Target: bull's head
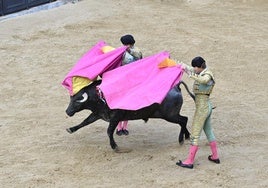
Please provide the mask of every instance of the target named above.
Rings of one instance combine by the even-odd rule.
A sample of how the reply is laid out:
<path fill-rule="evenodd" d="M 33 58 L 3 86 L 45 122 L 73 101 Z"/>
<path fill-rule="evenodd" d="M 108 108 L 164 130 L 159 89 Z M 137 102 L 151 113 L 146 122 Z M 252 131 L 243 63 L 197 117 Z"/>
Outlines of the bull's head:
<path fill-rule="evenodd" d="M 81 111 L 85 109 L 92 110 L 90 111 L 95 112 L 97 107 L 103 108 L 103 106 L 99 104 L 101 101 L 97 94 L 96 90 L 96 86 L 100 85 L 101 81 L 102 80 L 97 80 L 82 89 L 76 94 L 75 95 L 70 97 L 70 102 L 68 107 L 66 110 L 66 112 L 68 116 L 72 116 L 77 112 Z"/>
<path fill-rule="evenodd" d="M 77 112 L 81 111 L 81 110 L 85 109 L 85 105 L 88 99 L 88 94 L 84 91 L 80 92 L 79 92 L 75 95 L 70 97 L 70 102 L 68 108 L 67 107 L 66 112 L 68 116 L 72 116 Z"/>

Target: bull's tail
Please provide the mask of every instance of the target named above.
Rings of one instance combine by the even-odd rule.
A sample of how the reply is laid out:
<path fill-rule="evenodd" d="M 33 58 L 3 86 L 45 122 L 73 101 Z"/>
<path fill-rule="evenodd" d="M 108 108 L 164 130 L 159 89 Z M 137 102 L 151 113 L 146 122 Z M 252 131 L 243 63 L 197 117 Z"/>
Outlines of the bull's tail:
<path fill-rule="evenodd" d="M 189 91 L 189 89 L 186 83 L 182 81 L 180 81 L 178 85 L 179 88 L 180 84 L 183 84 L 186 90 L 193 100 L 195 100 L 195 95 Z"/>

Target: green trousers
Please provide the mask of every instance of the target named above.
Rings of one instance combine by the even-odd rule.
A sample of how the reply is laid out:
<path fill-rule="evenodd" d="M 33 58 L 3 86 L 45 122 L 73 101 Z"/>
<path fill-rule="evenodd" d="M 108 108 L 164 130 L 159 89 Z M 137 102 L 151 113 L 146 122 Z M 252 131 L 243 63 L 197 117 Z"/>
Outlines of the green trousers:
<path fill-rule="evenodd" d="M 211 142 L 215 140 L 215 138 L 211 125 L 211 118 L 212 108 L 211 104 L 209 100 L 209 96 L 207 95 L 198 94 L 195 96 L 195 100 L 196 108 L 193 120 L 191 138 L 190 138 L 192 146 L 193 145 L 198 145 L 202 129 L 203 129 L 209 142 Z"/>

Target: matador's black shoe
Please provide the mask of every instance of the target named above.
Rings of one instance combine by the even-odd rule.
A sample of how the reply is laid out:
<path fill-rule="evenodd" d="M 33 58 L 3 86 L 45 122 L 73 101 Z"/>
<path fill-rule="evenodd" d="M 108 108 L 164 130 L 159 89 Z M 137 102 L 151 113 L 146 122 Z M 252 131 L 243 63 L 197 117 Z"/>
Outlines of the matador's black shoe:
<path fill-rule="evenodd" d="M 119 136 L 123 135 L 123 130 L 118 131 L 117 129 L 116 134 Z"/>
<path fill-rule="evenodd" d="M 220 164 L 220 160 L 218 159 L 212 159 L 212 155 L 209 155 L 208 158 L 208 160 L 213 162 L 217 164 Z"/>
<path fill-rule="evenodd" d="M 193 164 L 183 164 L 181 160 L 180 160 L 175 164 L 184 168 L 194 169 L 193 168 Z"/>
<path fill-rule="evenodd" d="M 124 135 L 129 135 L 129 131 L 125 129 L 126 130 L 122 130 L 122 131 Z"/>

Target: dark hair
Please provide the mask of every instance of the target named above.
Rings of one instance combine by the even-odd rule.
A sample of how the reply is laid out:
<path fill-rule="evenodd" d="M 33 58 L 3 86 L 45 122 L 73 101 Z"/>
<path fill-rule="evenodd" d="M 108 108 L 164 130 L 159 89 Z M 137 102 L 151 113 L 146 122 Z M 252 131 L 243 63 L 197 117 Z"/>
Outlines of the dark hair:
<path fill-rule="evenodd" d="M 128 34 L 129 35 L 125 35 L 120 38 L 120 42 L 121 41 L 123 45 L 131 45 L 135 44 L 135 41 L 133 36 Z"/>
<path fill-rule="evenodd" d="M 194 58 L 191 63 L 192 67 L 205 68 L 206 68 L 206 63 L 204 59 L 202 57 L 198 56 Z"/>

